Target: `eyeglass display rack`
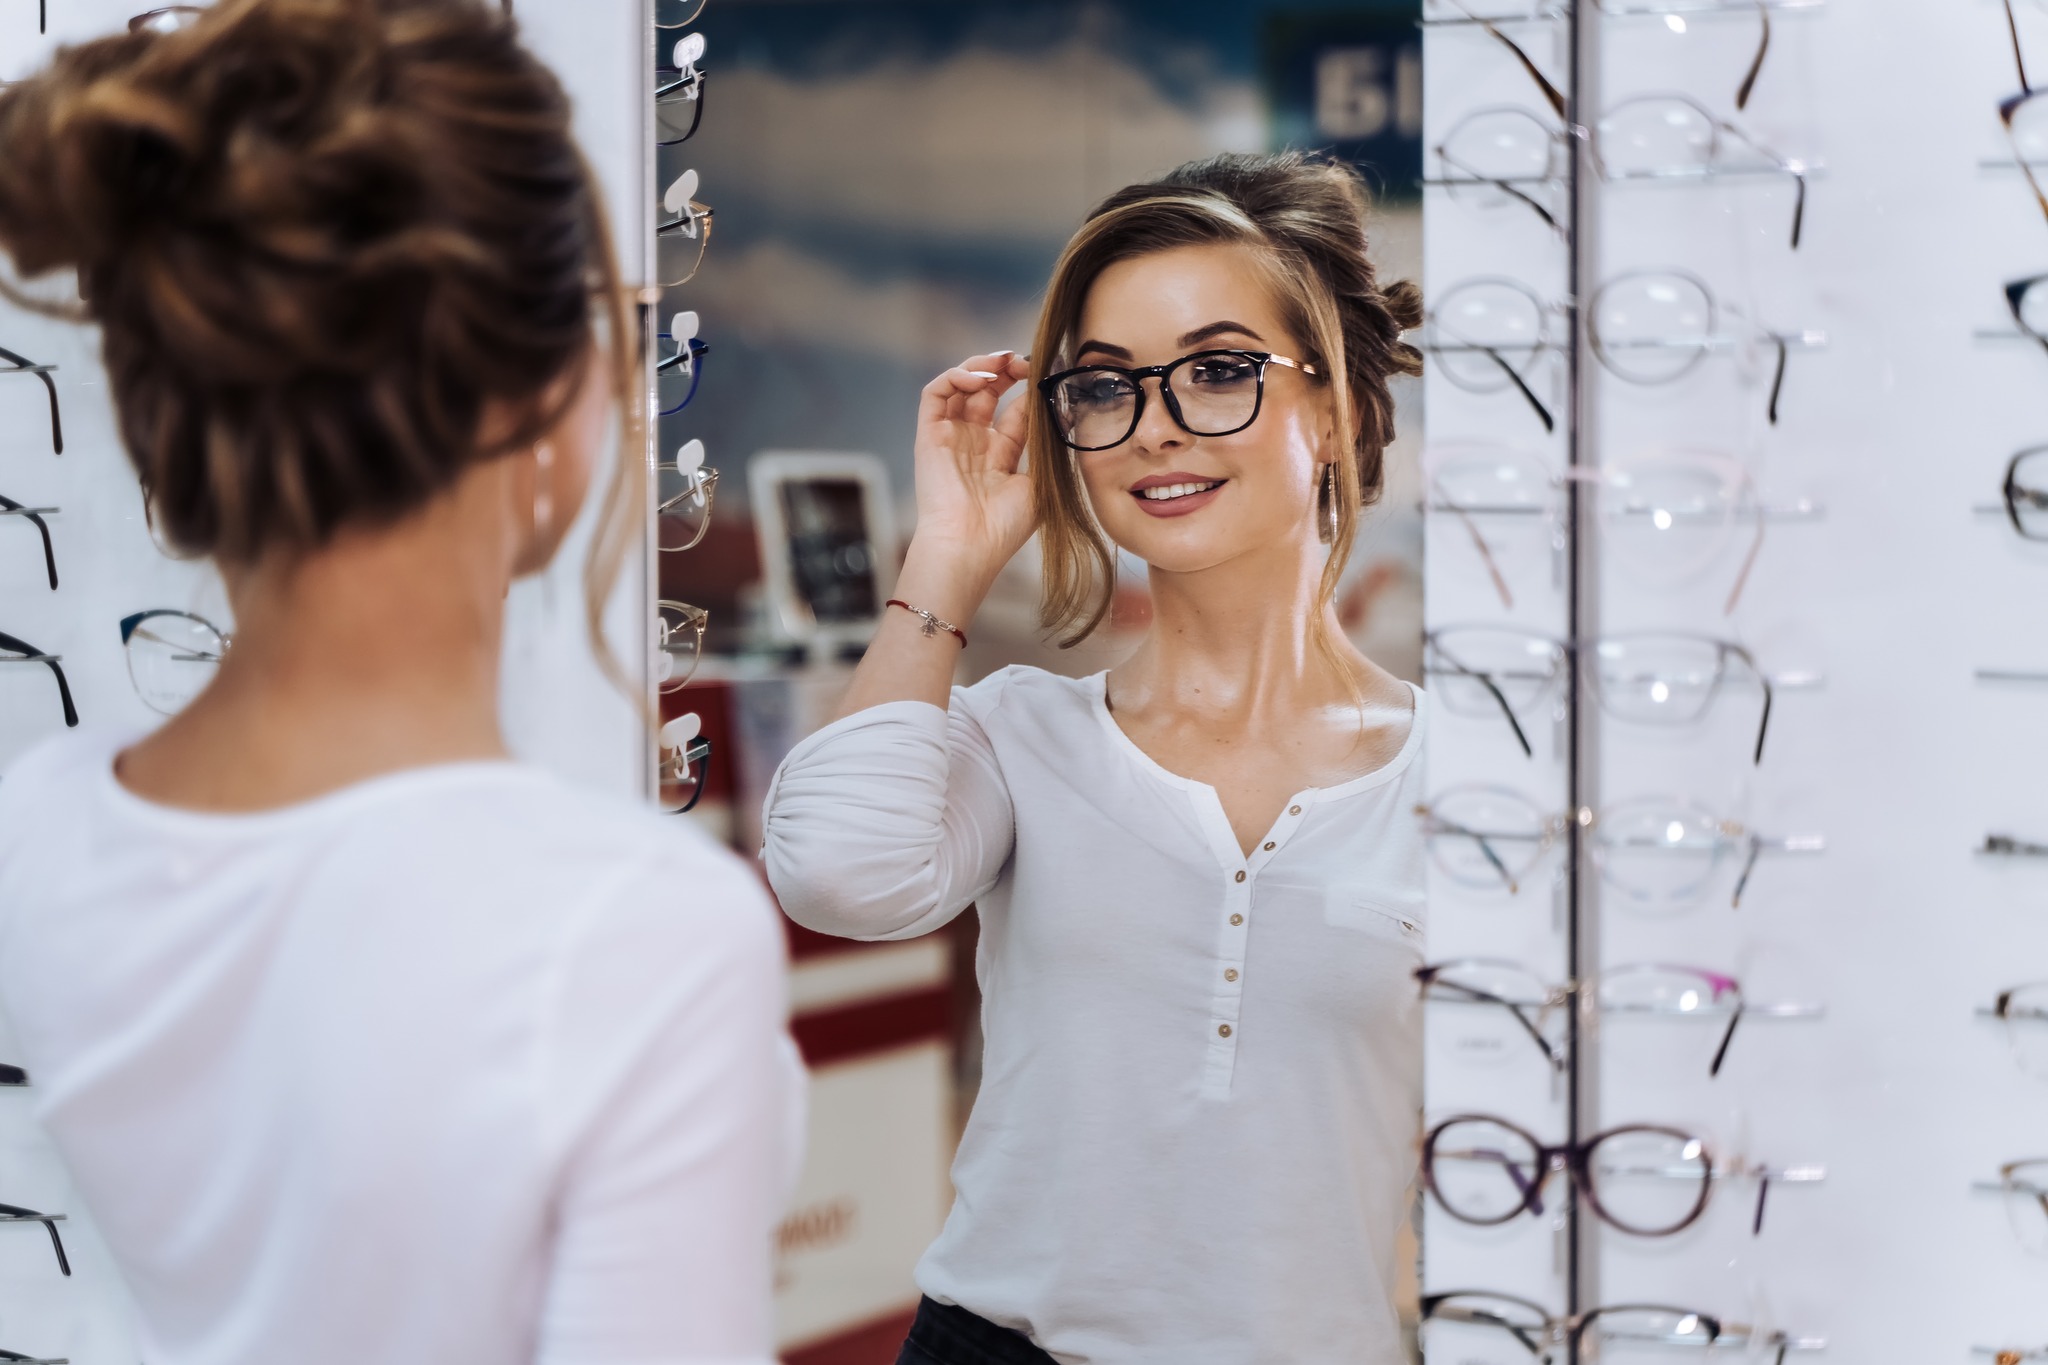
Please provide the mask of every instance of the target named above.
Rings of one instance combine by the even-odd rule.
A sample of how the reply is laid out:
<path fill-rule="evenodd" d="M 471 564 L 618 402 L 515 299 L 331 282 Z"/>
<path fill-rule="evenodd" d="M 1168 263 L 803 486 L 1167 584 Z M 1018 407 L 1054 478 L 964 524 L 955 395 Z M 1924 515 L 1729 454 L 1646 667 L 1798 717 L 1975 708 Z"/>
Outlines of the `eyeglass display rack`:
<path fill-rule="evenodd" d="M 163 555 L 150 534 L 133 472 L 121 449 L 94 332 L 0 304 L 0 347 L 49 370 L 62 425 L 62 454 L 53 449 L 50 397 L 37 375 L 13 374 L 0 356 L 0 499 L 0 526 L 0 631 L 57 658 L 82 724 L 144 731 L 162 720 L 131 680 L 121 623 L 136 612 L 165 608 L 197 614 L 231 633 L 232 617 L 218 578 L 209 568 Z M 133 1365 L 138 1351 L 121 1277 L 33 1111 L 38 1090 L 0 1069 L 0 1204 L 56 1215 L 71 1274 L 60 1273 L 45 1226 L 0 1215 L 0 1350 L 75 1365 Z M 506 733 L 516 751 L 575 780 L 642 800 L 653 796 L 651 747 L 642 718 L 600 673 L 588 646 L 581 572 L 595 508 L 588 509 L 549 573 L 516 586 L 509 601 L 501 702 Z M 643 259 L 643 235 L 631 228 L 657 211 L 644 174 L 651 23 L 640 7 L 586 6 L 570 0 L 520 0 L 517 14 L 529 42 L 559 72 L 575 103 L 579 138 L 605 186 L 628 273 Z M 116 30 L 145 5 L 97 0 L 52 0 L 44 34 L 34 5 L 0 7 L 0 80 L 17 80 L 38 69 L 57 46 Z M 44 662 L 16 663 L 0 648 L 0 769 L 66 724 L 54 675 Z M 628 672 L 645 679 L 654 537 L 650 531 L 607 609 L 607 635 Z M 20 1063 L 0 1000 L 0 1068 Z M 69 282 L 52 279 L 41 286 L 62 294 Z"/>
<path fill-rule="evenodd" d="M 2048 224 L 2000 124 L 1999 101 L 2020 90 L 2002 0 L 1963 3 L 1505 5 L 1426 0 L 1425 11 L 1425 296 L 1433 308 L 1473 278 L 1508 278 L 1558 312 L 1483 335 L 1439 315 L 1429 328 L 1426 598 L 1432 650 L 1430 962 L 1443 965 L 1427 1007 L 1426 1128 L 1462 1114 L 1492 1115 L 1561 1148 L 1629 1124 L 1670 1125 L 1715 1161 L 1704 1210 L 1671 1236 L 1637 1236 L 1614 1223 L 1684 1219 L 1692 1186 L 1614 1146 L 1583 1159 L 1603 1209 L 1552 1175 L 1541 1211 L 1481 1227 L 1420 1196 L 1427 1359 L 1526 1365 L 1548 1331 L 1553 1358 L 1687 1359 L 1719 1329 L 1719 1349 L 1793 1361 L 1960 1362 L 2048 1358 L 2048 1262 L 2022 1244 L 2028 1203 L 2048 1142 L 2048 1032 L 2026 987 L 2048 979 L 2048 542 L 2048 510 L 2015 454 L 2048 442 L 2048 359 L 2004 285 L 2048 271 Z M 1599 116 L 1641 96 L 1681 94 L 1792 165 L 1717 167 L 1699 138 L 1637 152 L 1695 156 L 1694 175 L 1618 177 Z M 1656 366 L 1653 328 L 1600 291 L 1610 279 L 1648 270 L 1710 282 L 1715 312 L 1690 363 Z M 1494 106 L 1523 107 L 1559 136 L 1555 153 L 1527 152 L 1507 186 L 1478 184 L 1439 150 L 1463 119 Z M 1512 1133 L 1494 1128 L 1432 1163 L 1470 1214 L 1514 1209 Z M 1745 668 L 1629 648 L 1645 632 L 1685 632 L 1739 645 L 1773 689 L 1762 757 L 1754 755 L 1763 687 Z M 2021 47 L 2048 71 L 2048 6 L 2014 0 Z M 1558 1048 L 1555 1071 L 1515 1014 L 1484 999 L 1515 985 Z M 1578 648 L 1518 636 L 1475 663 L 1463 627 L 1515 628 Z M 1528 757 L 1472 671 L 1499 683 L 1527 735 Z M 1561 94 L 1556 112 L 1520 58 L 1477 17 L 1490 17 Z M 1771 39 L 1744 106 L 1735 101 L 1767 14 Z M 1789 244 L 1797 169 L 1807 181 L 1803 233 Z M 1709 676 L 1721 683 L 1696 719 L 1675 723 Z M 1485 816 L 1501 866 L 1464 835 Z M 1626 1304 L 1670 1306 L 1673 1315 L 1585 1314 Z M 1543 987 L 1580 988 L 1540 1020 Z M 1443 1299 L 1464 1290 L 1528 1301 Z M 1780 366 L 1771 337 L 1798 337 Z"/>

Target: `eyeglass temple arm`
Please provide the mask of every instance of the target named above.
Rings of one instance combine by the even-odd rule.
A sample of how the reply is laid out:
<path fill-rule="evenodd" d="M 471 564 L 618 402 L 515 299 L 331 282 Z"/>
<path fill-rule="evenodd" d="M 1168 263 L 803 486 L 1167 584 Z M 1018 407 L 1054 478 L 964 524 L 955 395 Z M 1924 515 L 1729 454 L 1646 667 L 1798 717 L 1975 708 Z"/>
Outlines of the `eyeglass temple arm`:
<path fill-rule="evenodd" d="M 47 573 L 50 589 L 57 590 L 59 583 L 51 535 L 46 522 L 38 512 L 4 497 L 0 497 L 0 509 L 20 515 L 38 527 L 44 549 Z"/>
<path fill-rule="evenodd" d="M 1745 108 L 1759 75 L 1769 47 L 1771 34 L 1768 0 L 1757 0 L 1757 7 L 1761 23 L 1761 32 L 1759 45 L 1736 95 L 1735 106 L 1739 111 Z M 1793 245 L 1797 245 L 1796 228 Z"/>
<path fill-rule="evenodd" d="M 1514 603 L 1511 591 L 1486 540 L 1468 511 L 1449 497 L 1438 479 L 1432 476 L 1430 481 L 1444 507 L 1456 515 L 1466 530 L 1489 575 L 1503 606 L 1511 609 Z"/>
<path fill-rule="evenodd" d="M 1494 348 L 1481 346 L 1481 350 L 1505 373 L 1515 387 L 1536 412 L 1543 424 L 1546 432 L 1555 432 L 1555 420 L 1545 404 L 1541 402 L 1516 369 Z"/>
<path fill-rule="evenodd" d="M 0 1214 L 22 1220 L 35 1220 L 41 1222 L 49 1235 L 62 1274 L 67 1277 L 72 1276 L 72 1270 L 56 1224 L 56 1219 L 63 1215 L 46 1215 L 34 1210 L 8 1204 L 0 1204 Z"/>
<path fill-rule="evenodd" d="M 1784 338 L 1774 333 L 1771 338 L 1776 350 L 1776 361 L 1767 410 L 1768 421 L 1772 425 L 1777 425 L 1779 401 L 1787 364 L 1788 348 Z"/>
<path fill-rule="evenodd" d="M 23 371 L 33 371 L 46 388 L 51 415 L 53 452 L 58 455 L 64 454 L 64 447 L 60 408 L 57 391 L 49 372 L 51 367 L 39 366 L 24 357 L 0 346 L 0 359 Z"/>
<path fill-rule="evenodd" d="M 2027 76 L 2020 42 L 2017 32 L 2016 17 L 2010 0 L 2005 0 L 2004 8 L 2008 24 L 2008 28 L 2020 84 L 2023 94 L 2032 94 L 2031 86 Z"/>
<path fill-rule="evenodd" d="M 1759 1189 L 1752 1226 L 1752 1236 L 1760 1235 L 1764 1220 L 1765 1208 L 1770 1181 L 1769 1170 L 1760 1165 L 1758 1171 Z"/>
<path fill-rule="evenodd" d="M 1430 968 L 1419 969 L 1416 976 L 1423 979 L 1425 986 L 1432 985 L 1462 994 L 1474 1003 L 1497 1005 L 1511 1013 L 1553 1066 L 1561 1069 L 1563 1060 L 1559 1052 L 1527 1015 L 1519 1004 L 1492 993 L 1458 983 L 1441 981 Z"/>
<path fill-rule="evenodd" d="M 1753 766 L 1760 765 L 1773 705 L 1773 689 L 1768 677 L 1759 669 L 1758 673 L 1763 691 L 1763 702 L 1756 742 L 1753 754 Z"/>
<path fill-rule="evenodd" d="M 1760 553 L 1765 534 L 1766 520 L 1762 506 L 1759 501 L 1755 507 L 1756 528 L 1751 543 L 1725 601 L 1723 615 L 1731 615 L 1741 599 L 1749 577 Z"/>
<path fill-rule="evenodd" d="M 1484 856 L 1500 875 L 1509 888 L 1511 894 L 1518 894 L 1518 881 L 1493 849 L 1489 840 L 1482 833 L 1446 819 L 1423 807 L 1429 818 L 1444 830 L 1473 840 Z"/>
<path fill-rule="evenodd" d="M 1442 655 L 1451 665 L 1454 672 L 1475 679 L 1487 690 L 1497 704 L 1510 725 L 1516 738 L 1526 757 L 1533 758 L 1533 749 L 1510 705 L 1494 681 L 1484 672 L 1470 669 L 1447 655 Z"/>
<path fill-rule="evenodd" d="M 1435 150 L 1440 160 L 1447 166 L 1463 172 L 1475 182 L 1490 185 L 1523 204 L 1537 214 L 1550 227 L 1561 234 L 1565 231 L 1554 215 L 1532 196 L 1522 191 L 1508 181 L 1483 175 L 1450 154 L 1445 146 L 1438 145 Z"/>
<path fill-rule="evenodd" d="M 1710 1078 L 1717 1077 L 1724 1061 L 1743 1012 L 1743 1005 L 1738 1001 L 1731 1014 L 1729 1022 L 1710 1065 Z"/>
<path fill-rule="evenodd" d="M 1743 893 L 1756 865 L 1763 846 L 1763 838 L 1753 832 L 1748 839 L 1748 852 L 1742 869 L 1735 884 L 1731 898 L 1731 909 L 1739 909 Z"/>
<path fill-rule="evenodd" d="M 1568 106 L 1565 97 L 1555 84 L 1547 77 L 1524 50 L 1489 20 L 1478 19 L 1482 26 L 1491 36 L 1507 47 L 1521 66 L 1538 86 L 1550 106 L 1561 119 L 1567 117 Z"/>
<path fill-rule="evenodd" d="M 702 739 L 685 748 L 686 763 L 689 748 L 697 744 L 703 745 L 698 760 L 698 773 L 696 785 L 687 802 L 671 813 L 680 815 L 692 811 L 708 785 L 709 771 L 714 750 L 708 739 Z"/>
<path fill-rule="evenodd" d="M 0 648 L 18 653 L 28 659 L 45 663 L 56 677 L 67 727 L 77 727 L 79 720 L 67 679 L 58 661 L 16 637 L 0 632 Z"/>

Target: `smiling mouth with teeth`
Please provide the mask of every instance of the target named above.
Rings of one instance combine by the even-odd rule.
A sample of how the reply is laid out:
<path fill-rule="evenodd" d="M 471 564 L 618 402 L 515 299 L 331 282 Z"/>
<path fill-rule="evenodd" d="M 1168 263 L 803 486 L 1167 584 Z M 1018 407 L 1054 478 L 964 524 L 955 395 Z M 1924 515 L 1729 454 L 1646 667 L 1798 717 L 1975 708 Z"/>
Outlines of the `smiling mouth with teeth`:
<path fill-rule="evenodd" d="M 1224 479 L 1205 482 L 1193 482 L 1158 486 L 1137 491 L 1137 496 L 1151 501 L 1165 501 L 1209 491 L 1222 486 Z"/>

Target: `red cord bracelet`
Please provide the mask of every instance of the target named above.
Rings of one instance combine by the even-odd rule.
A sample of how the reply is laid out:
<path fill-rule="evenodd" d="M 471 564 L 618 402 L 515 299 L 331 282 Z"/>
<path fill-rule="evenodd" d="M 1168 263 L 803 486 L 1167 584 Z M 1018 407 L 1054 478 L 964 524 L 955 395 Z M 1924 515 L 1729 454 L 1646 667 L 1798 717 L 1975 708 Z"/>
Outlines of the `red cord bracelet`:
<path fill-rule="evenodd" d="M 928 638 L 935 638 L 938 632 L 945 631 L 955 636 L 964 648 L 968 643 L 967 637 L 960 628 L 929 611 L 912 605 L 900 599 L 891 598 L 885 602 L 885 607 L 899 607 L 922 619 L 922 633 Z"/>

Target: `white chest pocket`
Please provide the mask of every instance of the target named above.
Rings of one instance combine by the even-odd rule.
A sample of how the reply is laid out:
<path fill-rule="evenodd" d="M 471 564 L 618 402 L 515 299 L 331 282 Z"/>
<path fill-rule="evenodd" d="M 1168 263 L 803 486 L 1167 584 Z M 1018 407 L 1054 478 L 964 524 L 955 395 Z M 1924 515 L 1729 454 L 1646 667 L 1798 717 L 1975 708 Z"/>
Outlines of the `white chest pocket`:
<path fill-rule="evenodd" d="M 1333 927 L 1365 933 L 1410 946 L 1420 953 L 1426 940 L 1422 898 L 1391 895 L 1381 888 L 1338 883 L 1325 888 L 1324 921 Z"/>

